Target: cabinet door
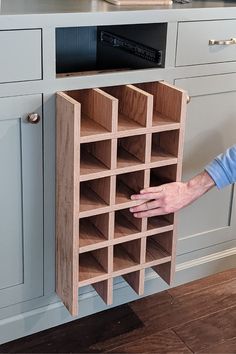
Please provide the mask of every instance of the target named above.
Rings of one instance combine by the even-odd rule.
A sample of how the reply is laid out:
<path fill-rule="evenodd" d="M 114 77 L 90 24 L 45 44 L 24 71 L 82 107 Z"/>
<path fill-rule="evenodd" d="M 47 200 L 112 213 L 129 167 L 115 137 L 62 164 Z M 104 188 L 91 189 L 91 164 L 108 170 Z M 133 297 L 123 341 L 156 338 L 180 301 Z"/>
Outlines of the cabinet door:
<path fill-rule="evenodd" d="M 177 84 L 187 90 L 192 98 L 188 107 L 186 125 L 183 166 L 183 180 L 186 180 L 198 173 L 217 155 L 236 142 L 236 74 L 218 75 L 214 77 L 190 78 L 188 79 L 176 80 Z M 229 186 L 219 191 L 215 188 L 209 192 L 196 202 L 182 211 L 180 214 L 178 231 L 179 237 L 179 254 L 187 252 L 234 239 L 236 235 L 236 230 L 234 198 L 234 186 Z"/>
<path fill-rule="evenodd" d="M 27 122 L 27 114 L 31 112 L 37 112 L 41 117 L 42 95 L 23 96 L 0 98 L 0 213 L 0 258 L 1 262 L 0 271 L 0 308 L 41 296 L 43 292 L 43 194 L 42 141 L 42 122 L 31 124 Z"/>

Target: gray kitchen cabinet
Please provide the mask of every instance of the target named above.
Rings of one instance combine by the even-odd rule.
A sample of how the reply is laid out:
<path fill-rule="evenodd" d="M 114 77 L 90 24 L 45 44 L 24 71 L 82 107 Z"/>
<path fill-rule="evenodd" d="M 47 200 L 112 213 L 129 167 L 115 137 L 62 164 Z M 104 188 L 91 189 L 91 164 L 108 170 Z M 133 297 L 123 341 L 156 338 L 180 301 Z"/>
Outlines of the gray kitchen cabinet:
<path fill-rule="evenodd" d="M 235 143 L 236 119 L 236 74 L 225 75 L 209 76 L 176 80 L 176 83 L 188 91 L 191 97 L 191 101 L 188 107 L 184 148 L 183 171 L 183 180 L 186 180 L 198 173 L 216 156 L 224 151 Z M 208 247 L 218 243 L 226 242 L 235 238 L 236 217 L 234 204 L 234 186 L 230 186 L 218 191 L 216 187 L 192 205 L 180 212 L 179 229 L 179 254 L 202 248 Z"/>
<path fill-rule="evenodd" d="M 170 6 L 144 7 L 128 7 L 124 10 L 100 0 L 70 1 L 50 1 L 0 0 L 0 7 L 0 172 L 0 344 L 70 321 L 71 316 L 55 293 L 55 153 L 55 100 L 56 92 L 139 83 L 163 80 L 187 91 L 191 98 L 187 113 L 183 168 L 183 180 L 187 179 L 202 170 L 209 161 L 229 146 L 235 143 L 236 119 L 236 47 L 231 39 L 236 37 L 236 5 L 229 1 L 194 1 L 188 4 L 174 4 Z M 195 203 L 179 213 L 176 276 L 175 286 L 234 267 L 236 256 L 236 234 L 235 191 L 231 185 L 222 191 L 212 190 Z M 97 30 L 125 25 L 129 35 L 132 26 L 158 28 L 158 33 L 148 37 L 158 39 L 166 32 L 163 49 L 163 67 L 141 65 L 138 69 L 124 62 L 123 71 L 104 70 L 97 66 L 96 48 Z M 108 308 L 90 285 L 79 290 L 80 318 Z M 114 292 L 113 307 L 137 299 L 133 290 L 118 276 L 114 281 Z M 168 286 L 151 271 L 145 274 L 145 296 L 162 291 Z M 29 112 L 44 113 L 44 120 L 35 125 L 26 121 Z M 209 46 L 209 40 L 223 40 L 230 45 Z M 136 27 L 134 32 L 136 39 L 141 39 Z M 77 65 L 73 68 L 71 60 Z"/>
<path fill-rule="evenodd" d="M 34 95 L 0 98 L 0 164 L 1 168 L 0 179 L 0 213 L 1 217 L 0 230 L 0 258 L 1 262 L 0 271 L 0 308 L 5 307 L 43 295 L 43 179 L 42 156 L 42 119 L 37 124 L 30 124 L 27 118 L 28 114 L 33 112 L 37 113 L 42 117 L 42 95 Z"/>

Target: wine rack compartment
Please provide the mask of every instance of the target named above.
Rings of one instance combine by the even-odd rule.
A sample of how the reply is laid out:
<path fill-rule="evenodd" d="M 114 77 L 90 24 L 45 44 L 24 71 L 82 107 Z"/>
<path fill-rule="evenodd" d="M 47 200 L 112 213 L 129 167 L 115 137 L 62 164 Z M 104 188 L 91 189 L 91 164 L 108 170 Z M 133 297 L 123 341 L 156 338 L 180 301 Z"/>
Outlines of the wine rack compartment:
<path fill-rule="evenodd" d="M 107 304 L 112 304 L 113 292 L 113 279 L 121 275 L 139 296 L 144 293 L 145 269 L 150 267 L 170 285 L 175 269 L 176 227 L 175 214 L 145 218 L 135 218 L 129 208 L 143 202 L 131 199 L 131 195 L 139 193 L 142 189 L 170 182 L 179 181 L 181 177 L 184 127 L 187 98 L 186 92 L 164 82 L 154 82 L 141 84 L 77 90 L 57 93 L 57 171 L 56 175 L 57 181 L 56 233 L 57 245 L 57 292 L 72 315 L 78 315 L 78 291 L 82 286 L 91 285 Z"/>
<path fill-rule="evenodd" d="M 129 207 L 131 202 L 132 205 L 136 202 L 131 201 L 131 195 L 138 193 L 139 191 L 145 187 L 145 179 L 146 173 L 145 169 L 140 171 L 132 172 L 131 173 L 121 174 L 116 176 L 116 196 L 115 201 L 116 205 L 118 208 L 122 207 L 123 209 L 124 205 L 122 204 L 127 204 L 127 207 Z"/>
<path fill-rule="evenodd" d="M 133 136 L 121 138 L 118 139 L 117 160 L 117 168 L 121 168 L 132 167 L 137 165 L 144 164 L 146 161 L 146 139 L 147 139 L 146 135 L 135 135 L 137 136 Z"/>
<path fill-rule="evenodd" d="M 170 164 L 170 162 L 175 163 L 177 162 L 178 151 L 179 141 L 179 130 L 175 130 L 171 131 L 166 131 L 152 134 L 152 143 L 151 158 L 151 162 L 157 162 L 159 161 L 165 164 Z"/>
<path fill-rule="evenodd" d="M 92 215 L 98 212 L 100 208 L 102 209 L 108 207 L 111 203 L 112 196 L 111 193 L 111 177 L 102 178 L 86 181 L 80 183 L 80 198 L 79 202 L 80 206 L 80 215 L 85 217 L 86 213 Z"/>
<path fill-rule="evenodd" d="M 81 253 L 87 250 L 95 249 L 104 244 L 108 241 L 109 237 L 111 213 L 105 213 L 105 214 L 101 214 L 93 216 L 81 218 L 79 222 L 79 252 Z"/>

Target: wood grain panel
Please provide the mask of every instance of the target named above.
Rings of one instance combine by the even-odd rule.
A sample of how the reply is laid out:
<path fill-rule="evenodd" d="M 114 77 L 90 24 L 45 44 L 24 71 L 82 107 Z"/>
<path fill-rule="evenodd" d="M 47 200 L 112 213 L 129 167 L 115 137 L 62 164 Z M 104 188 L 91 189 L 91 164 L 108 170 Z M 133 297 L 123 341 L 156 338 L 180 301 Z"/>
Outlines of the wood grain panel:
<path fill-rule="evenodd" d="M 77 315 L 78 309 L 78 242 L 79 222 L 78 218 L 79 206 L 79 170 L 80 150 L 79 143 L 80 121 L 80 104 L 63 93 L 58 93 L 56 97 L 57 111 L 56 138 L 56 154 L 57 158 L 56 171 L 56 236 L 57 242 L 56 246 L 57 254 L 57 271 L 56 275 L 57 279 L 56 291 L 68 309 L 73 315 Z"/>

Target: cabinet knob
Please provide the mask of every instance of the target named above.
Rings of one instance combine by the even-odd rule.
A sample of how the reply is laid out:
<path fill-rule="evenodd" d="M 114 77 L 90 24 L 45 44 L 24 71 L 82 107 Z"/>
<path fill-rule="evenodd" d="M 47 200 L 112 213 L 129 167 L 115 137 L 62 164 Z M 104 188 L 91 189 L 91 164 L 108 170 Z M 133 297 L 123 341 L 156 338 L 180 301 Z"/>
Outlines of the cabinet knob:
<path fill-rule="evenodd" d="M 189 104 L 191 100 L 191 98 L 188 94 L 187 96 L 187 104 Z"/>
<path fill-rule="evenodd" d="M 29 115 L 28 113 L 27 120 L 28 122 L 32 124 L 36 124 L 40 122 L 40 118 L 39 114 L 35 113 L 30 113 Z"/>

